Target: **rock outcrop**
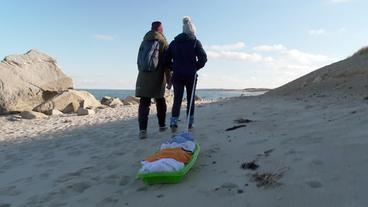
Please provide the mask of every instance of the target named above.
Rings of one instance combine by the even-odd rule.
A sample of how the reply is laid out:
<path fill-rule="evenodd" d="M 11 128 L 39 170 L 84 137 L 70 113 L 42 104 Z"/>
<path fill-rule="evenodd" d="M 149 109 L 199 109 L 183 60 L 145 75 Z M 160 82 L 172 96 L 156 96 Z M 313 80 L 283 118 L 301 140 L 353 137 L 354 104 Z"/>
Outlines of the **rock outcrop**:
<path fill-rule="evenodd" d="M 102 96 L 101 103 L 101 104 L 106 105 L 108 106 L 111 102 L 113 98 L 109 96 L 104 96 L 103 98 Z"/>
<path fill-rule="evenodd" d="M 101 105 L 99 101 L 91 94 L 89 92 L 85 91 L 68 90 L 56 96 L 34 108 L 34 111 L 42 112 L 43 113 L 47 113 L 52 110 L 58 110 L 64 113 L 77 113 L 79 108 L 88 109 L 93 109 L 98 107 Z"/>
<path fill-rule="evenodd" d="M 55 59 L 43 53 L 36 50 L 31 50 L 25 54 L 8 56 L 0 63 L 0 114 L 4 114 L 14 112 L 29 111 L 38 105 L 51 98 L 61 92 L 73 88 L 73 83 L 72 79 L 65 75 L 57 65 Z"/>
<path fill-rule="evenodd" d="M 60 111 L 55 109 L 54 109 L 52 110 L 51 110 L 45 113 L 46 115 L 53 116 L 59 116 L 64 114 Z"/>
<path fill-rule="evenodd" d="M 124 105 L 132 105 L 139 104 L 140 100 L 140 98 L 131 96 L 129 96 L 123 100 Z"/>
<path fill-rule="evenodd" d="M 22 112 L 21 112 L 20 116 L 24 119 L 35 119 L 42 118 L 46 118 L 49 117 L 45 115 L 45 114 L 33 111 L 24 111 Z"/>
<path fill-rule="evenodd" d="M 82 116 L 93 115 L 95 114 L 95 111 L 90 109 L 79 108 L 77 112 L 78 116 Z"/>
<path fill-rule="evenodd" d="M 114 98 L 107 96 L 103 97 L 101 100 L 101 104 L 111 107 L 113 107 L 113 108 L 124 104 L 123 103 L 119 98 Z"/>

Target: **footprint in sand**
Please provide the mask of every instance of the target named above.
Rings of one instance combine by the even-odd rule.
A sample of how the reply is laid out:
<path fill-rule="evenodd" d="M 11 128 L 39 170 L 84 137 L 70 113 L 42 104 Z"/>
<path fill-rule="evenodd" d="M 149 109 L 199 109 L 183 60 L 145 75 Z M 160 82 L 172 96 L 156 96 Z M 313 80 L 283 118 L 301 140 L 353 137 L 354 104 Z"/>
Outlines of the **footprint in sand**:
<path fill-rule="evenodd" d="M 311 181 L 307 181 L 306 183 L 309 187 L 314 188 L 319 188 L 323 187 L 323 184 L 321 182 L 314 180 L 309 180 Z"/>
<path fill-rule="evenodd" d="M 21 191 L 16 189 L 16 186 L 10 186 L 6 187 L 0 188 L 0 196 L 17 196 L 22 193 Z"/>
<path fill-rule="evenodd" d="M 50 173 L 44 172 L 46 173 L 41 173 L 39 176 L 40 179 L 47 179 L 50 175 Z"/>
<path fill-rule="evenodd" d="M 12 168 L 13 167 L 22 165 L 26 162 L 21 158 L 15 158 L 13 159 L 7 160 L 3 163 L 6 163 L 2 166 L 1 167 L 2 170 L 8 170 Z"/>
<path fill-rule="evenodd" d="M 129 184 L 130 181 L 130 177 L 128 176 L 112 175 L 102 178 L 103 180 L 106 184 L 115 185 L 117 184 L 121 186 L 125 186 L 125 185 Z"/>
<path fill-rule="evenodd" d="M 114 154 L 112 155 L 117 156 L 122 156 L 126 154 L 127 153 L 121 150 L 119 150 L 112 153 Z"/>
<path fill-rule="evenodd" d="M 11 204 L 4 203 L 0 203 L 0 207 L 11 207 Z"/>
<path fill-rule="evenodd" d="M 55 158 L 55 153 L 53 152 L 46 152 L 41 156 L 43 157 L 38 160 L 43 161 L 53 159 Z"/>
<path fill-rule="evenodd" d="M 147 150 L 141 149 L 136 149 L 134 153 L 135 156 L 142 156 L 146 151 Z"/>
<path fill-rule="evenodd" d="M 36 195 L 32 196 L 27 199 L 27 203 L 23 205 L 22 206 L 22 207 L 26 207 L 51 206 L 66 206 L 66 204 L 64 203 L 54 203 L 47 205 L 45 204 L 53 200 L 58 194 L 58 192 L 49 192 L 51 193 L 40 195 Z"/>
<path fill-rule="evenodd" d="M 249 145 L 256 145 L 264 143 L 268 141 L 268 139 L 262 139 L 260 140 L 250 141 L 245 144 Z"/>
<path fill-rule="evenodd" d="M 119 185 L 121 186 L 125 186 L 125 185 L 129 184 L 130 180 L 130 177 L 128 176 L 122 176 L 119 181 Z"/>
<path fill-rule="evenodd" d="M 303 158 L 301 157 L 296 157 L 292 160 L 295 162 L 299 162 L 303 160 Z"/>
<path fill-rule="evenodd" d="M 105 168 L 110 171 L 114 170 L 115 169 L 116 169 L 121 166 L 120 163 L 114 162 L 112 163 L 107 164 Z"/>
<path fill-rule="evenodd" d="M 72 151 L 67 153 L 68 156 L 72 156 L 72 157 L 81 155 L 83 152 L 80 150 L 74 150 Z"/>
<path fill-rule="evenodd" d="M 78 182 L 80 183 L 75 183 L 67 186 L 62 189 L 62 192 L 65 193 L 71 192 L 82 193 L 86 190 L 92 186 L 86 182 Z"/>
<path fill-rule="evenodd" d="M 310 162 L 314 165 L 318 165 L 319 166 L 324 164 L 324 162 L 318 159 L 314 159 Z"/>
<path fill-rule="evenodd" d="M 102 207 L 106 206 L 110 206 L 115 204 L 119 202 L 119 198 L 118 198 L 115 196 L 111 196 L 107 197 L 100 201 L 96 206 Z"/>
<path fill-rule="evenodd" d="M 61 163 L 63 162 L 60 160 L 51 160 L 49 161 L 48 161 L 41 163 L 35 165 L 35 167 L 54 167 L 60 164 Z"/>
<path fill-rule="evenodd" d="M 92 166 L 86 166 L 88 167 L 84 167 L 74 172 L 69 173 L 62 175 L 56 179 L 56 182 L 61 183 L 62 183 L 66 182 L 75 178 L 84 177 L 86 177 L 86 174 L 93 172 L 94 172 L 94 167 Z"/>

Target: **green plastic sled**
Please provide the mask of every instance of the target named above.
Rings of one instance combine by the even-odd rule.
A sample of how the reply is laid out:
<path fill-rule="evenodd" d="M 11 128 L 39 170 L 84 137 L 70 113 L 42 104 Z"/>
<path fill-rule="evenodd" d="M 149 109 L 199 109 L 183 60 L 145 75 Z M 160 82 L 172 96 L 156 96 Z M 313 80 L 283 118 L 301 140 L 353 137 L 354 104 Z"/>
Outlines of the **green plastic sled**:
<path fill-rule="evenodd" d="M 182 170 L 175 172 L 154 173 L 139 173 L 138 172 L 137 177 L 141 179 L 146 183 L 150 185 L 157 184 L 170 184 L 179 183 L 185 176 L 188 173 L 195 163 L 199 155 L 200 150 L 200 146 L 197 144 L 194 152 L 190 161 Z"/>

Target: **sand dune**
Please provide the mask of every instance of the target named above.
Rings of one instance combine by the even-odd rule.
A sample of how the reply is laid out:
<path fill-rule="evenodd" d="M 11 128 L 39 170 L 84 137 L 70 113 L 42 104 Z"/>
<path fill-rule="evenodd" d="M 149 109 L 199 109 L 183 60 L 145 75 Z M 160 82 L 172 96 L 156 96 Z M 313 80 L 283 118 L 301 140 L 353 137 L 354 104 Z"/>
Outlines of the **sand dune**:
<path fill-rule="evenodd" d="M 339 62 L 327 66 L 315 71 L 272 91 L 268 92 L 268 95 L 279 95 L 287 97 L 303 97 L 307 98 L 318 97 L 331 97 L 349 99 L 356 98 L 360 99 L 368 96 L 368 53 L 364 53 L 360 55 L 355 55 Z"/>

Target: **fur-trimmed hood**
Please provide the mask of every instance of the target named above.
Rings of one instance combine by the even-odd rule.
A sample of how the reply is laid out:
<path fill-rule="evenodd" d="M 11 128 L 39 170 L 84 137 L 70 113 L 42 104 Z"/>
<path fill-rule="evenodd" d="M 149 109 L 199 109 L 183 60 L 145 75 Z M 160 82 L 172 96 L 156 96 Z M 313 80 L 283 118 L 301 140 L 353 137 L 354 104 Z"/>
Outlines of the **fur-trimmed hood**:
<path fill-rule="evenodd" d="M 149 33 L 148 31 L 144 37 L 144 40 L 160 40 L 164 42 L 167 42 L 165 36 L 159 32 L 153 31 L 149 31 Z"/>

